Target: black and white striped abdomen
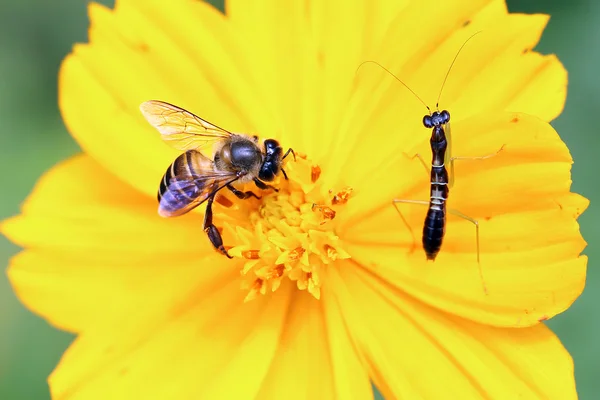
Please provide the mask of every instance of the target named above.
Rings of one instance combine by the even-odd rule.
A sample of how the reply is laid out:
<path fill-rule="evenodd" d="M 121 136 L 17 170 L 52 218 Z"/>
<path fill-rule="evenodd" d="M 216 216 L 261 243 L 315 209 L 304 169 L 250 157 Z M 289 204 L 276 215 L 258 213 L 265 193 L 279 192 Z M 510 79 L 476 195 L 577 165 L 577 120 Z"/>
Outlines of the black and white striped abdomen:
<path fill-rule="evenodd" d="M 445 232 L 446 214 L 445 206 L 441 210 L 430 208 L 426 216 L 423 229 L 423 246 L 428 260 L 434 260 L 441 248 Z"/>
<path fill-rule="evenodd" d="M 432 179 L 430 193 L 430 205 L 424 223 L 422 240 L 424 249 L 428 260 L 434 260 L 441 248 L 445 232 L 446 218 L 446 201 L 449 191 L 447 181 L 447 172 L 443 166 L 432 167 Z"/>

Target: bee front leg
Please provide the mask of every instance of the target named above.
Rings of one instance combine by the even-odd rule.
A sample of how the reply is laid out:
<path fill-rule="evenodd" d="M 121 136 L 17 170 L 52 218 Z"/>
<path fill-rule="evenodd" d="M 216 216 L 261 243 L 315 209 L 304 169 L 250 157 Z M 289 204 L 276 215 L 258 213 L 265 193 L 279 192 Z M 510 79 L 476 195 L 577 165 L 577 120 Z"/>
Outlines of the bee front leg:
<path fill-rule="evenodd" d="M 215 196 L 214 194 L 208 198 L 207 203 L 204 220 L 203 229 L 207 234 L 209 239 L 214 247 L 221 253 L 231 259 L 233 257 L 229 255 L 223 244 L 221 235 L 216 227 L 212 221 L 212 204 Z"/>
<path fill-rule="evenodd" d="M 279 192 L 279 189 L 276 188 L 270 185 L 266 184 L 258 179 L 259 178 L 254 178 L 253 180 L 255 184 L 259 189 L 264 190 L 271 189 L 275 191 L 275 192 Z"/>
<path fill-rule="evenodd" d="M 290 153 L 293 155 L 294 161 L 296 161 L 296 155 L 292 148 L 289 148 L 284 155 L 283 154 L 282 160 L 286 158 Z"/>
<path fill-rule="evenodd" d="M 232 186 L 233 185 L 228 184 L 227 187 L 230 191 L 234 193 L 238 198 L 243 200 L 248 198 L 251 196 L 255 197 L 257 199 L 261 199 L 261 198 L 251 191 L 248 191 L 244 192 L 239 190 Z"/>

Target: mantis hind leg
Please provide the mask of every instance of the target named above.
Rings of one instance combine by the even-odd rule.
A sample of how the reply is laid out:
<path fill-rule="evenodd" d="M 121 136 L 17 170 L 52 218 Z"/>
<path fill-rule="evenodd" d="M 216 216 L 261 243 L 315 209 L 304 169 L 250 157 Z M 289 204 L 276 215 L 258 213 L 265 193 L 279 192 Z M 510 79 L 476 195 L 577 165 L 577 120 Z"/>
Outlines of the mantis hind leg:
<path fill-rule="evenodd" d="M 393 199 L 392 202 L 403 222 L 409 231 L 412 237 L 411 254 L 416 248 L 416 238 L 413 230 L 408 222 L 398 207 L 397 203 L 412 204 L 418 204 L 422 205 L 429 206 L 429 202 L 420 200 L 395 199 Z"/>
<path fill-rule="evenodd" d="M 479 275 L 484 292 L 487 296 L 488 292 L 480 262 L 480 250 L 479 227 L 479 221 L 455 209 L 447 209 L 448 213 L 466 220 L 474 224 L 476 237 L 476 257 Z M 400 210 L 397 205 L 398 203 L 411 204 L 418 204 L 426 206 L 429 206 L 429 202 L 420 200 L 394 199 L 392 202 L 407 228 L 410 232 L 413 240 L 413 251 L 416 246 L 416 239 L 413 231 L 408 222 Z"/>
<path fill-rule="evenodd" d="M 479 227 L 479 221 L 460 212 L 460 211 L 453 209 L 447 209 L 447 212 L 451 214 L 466 220 L 474 224 L 475 228 L 476 238 L 476 255 L 480 279 L 485 293 L 487 296 L 488 292 L 487 286 L 484 279 L 483 272 L 480 262 L 480 250 Z"/>

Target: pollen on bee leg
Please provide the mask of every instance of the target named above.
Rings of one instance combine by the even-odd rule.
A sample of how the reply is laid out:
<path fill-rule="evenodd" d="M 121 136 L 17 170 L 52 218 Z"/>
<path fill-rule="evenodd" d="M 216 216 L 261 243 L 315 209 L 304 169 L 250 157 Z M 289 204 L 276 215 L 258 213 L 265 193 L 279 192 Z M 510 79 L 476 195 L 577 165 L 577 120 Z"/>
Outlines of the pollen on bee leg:
<path fill-rule="evenodd" d="M 296 161 L 288 162 L 285 167 L 289 179 L 279 185 L 280 192 L 265 194 L 256 209 L 252 209 L 243 223 L 235 227 L 236 234 L 239 244 L 231 250 L 230 254 L 245 261 L 240 271 L 243 279 L 242 288 L 248 291 L 245 301 L 249 301 L 260 295 L 266 295 L 277 290 L 285 279 L 292 281 L 298 290 L 307 290 L 315 299 L 320 299 L 322 270 L 329 267 L 338 260 L 351 257 L 344 249 L 344 243 L 335 232 L 341 210 L 334 210 L 331 194 L 321 186 L 320 174 L 326 172 L 309 160 L 298 157 Z M 334 198 L 338 205 L 348 201 L 352 190 L 348 188 L 337 194 Z"/>

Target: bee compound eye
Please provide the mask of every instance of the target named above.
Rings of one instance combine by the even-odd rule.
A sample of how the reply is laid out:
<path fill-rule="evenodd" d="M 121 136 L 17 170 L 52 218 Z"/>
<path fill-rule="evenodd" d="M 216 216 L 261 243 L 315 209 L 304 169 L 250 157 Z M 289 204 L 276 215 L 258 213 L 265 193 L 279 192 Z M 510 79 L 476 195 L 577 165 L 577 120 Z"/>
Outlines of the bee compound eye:
<path fill-rule="evenodd" d="M 272 139 L 268 139 L 264 141 L 265 150 L 267 154 L 274 154 L 274 153 L 277 149 L 279 147 L 279 143 L 276 140 Z"/>

